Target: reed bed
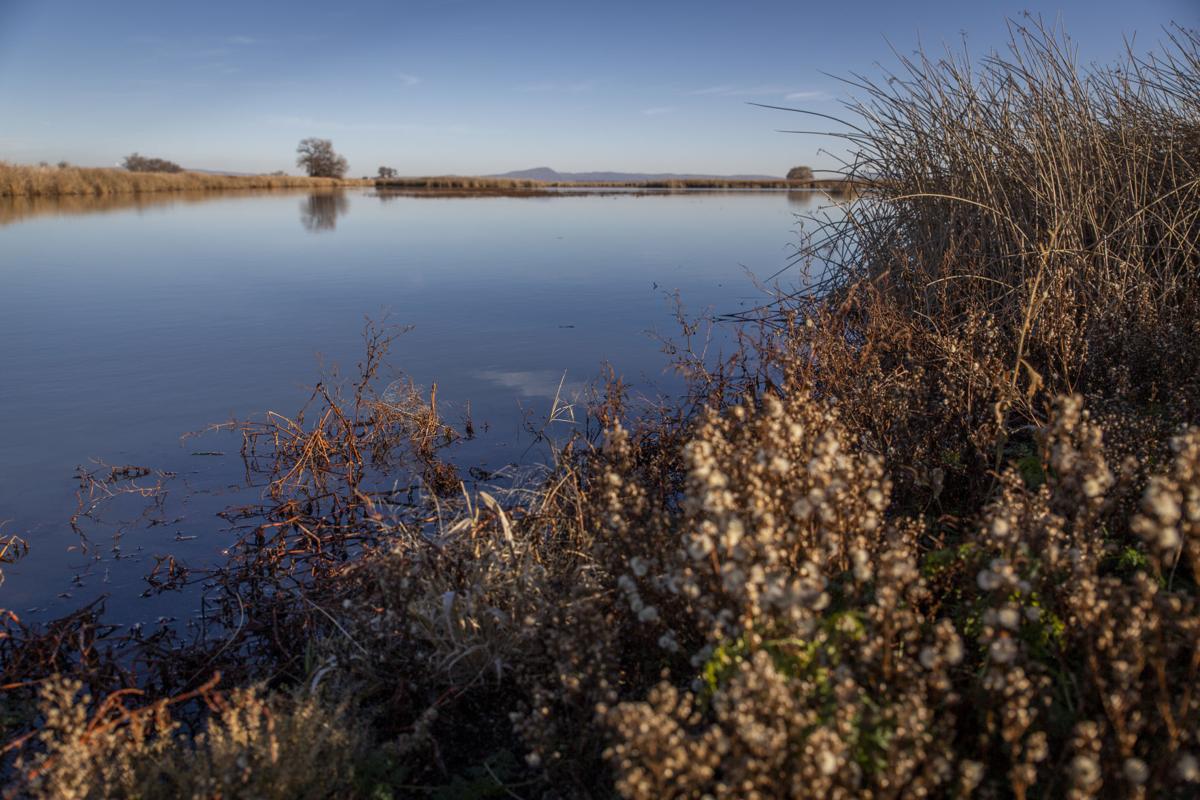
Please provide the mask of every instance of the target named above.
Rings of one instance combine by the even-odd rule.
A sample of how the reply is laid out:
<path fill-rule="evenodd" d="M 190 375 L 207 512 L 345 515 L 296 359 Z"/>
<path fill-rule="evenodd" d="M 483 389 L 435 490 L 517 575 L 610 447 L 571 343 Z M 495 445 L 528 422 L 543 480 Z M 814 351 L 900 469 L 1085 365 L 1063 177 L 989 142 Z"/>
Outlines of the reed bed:
<path fill-rule="evenodd" d="M 700 327 L 689 322 L 674 354 L 691 390 L 675 404 L 635 408 L 616 378 L 597 388 L 576 435 L 556 443 L 546 468 L 470 486 L 445 456 L 459 435 L 438 418 L 436 396 L 376 381 L 389 337 L 369 328 L 360 377 L 342 391 L 323 383 L 304 412 L 242 425 L 248 471 L 263 478 L 262 503 L 228 512 L 239 532 L 229 562 L 203 575 L 218 613 L 194 639 L 113 630 L 95 606 L 43 627 L 10 616 L 0 646 L 0 716 L 11 738 L 4 750 L 12 797 L 193 796 L 534 797 L 1189 798 L 1200 785 L 1200 370 L 1200 317 L 1196 302 L 1200 36 L 1177 29 L 1158 55 L 1084 72 L 1057 30 L 1015 28 L 1013 51 L 971 72 L 955 59 L 908 61 L 899 80 L 863 81 L 850 170 L 872 175 L 872 191 L 813 243 L 833 266 L 813 291 L 784 295 L 740 320 L 741 348 L 719 361 L 691 349 Z"/>
<path fill-rule="evenodd" d="M 231 176 L 191 172 L 167 173 L 134 172 L 113 168 L 27 166 L 0 162 L 0 197 L 83 196 L 102 196 L 164 192 L 296 188 L 330 188 L 342 186 L 371 185 L 363 180 L 260 175 L 252 176 Z"/>

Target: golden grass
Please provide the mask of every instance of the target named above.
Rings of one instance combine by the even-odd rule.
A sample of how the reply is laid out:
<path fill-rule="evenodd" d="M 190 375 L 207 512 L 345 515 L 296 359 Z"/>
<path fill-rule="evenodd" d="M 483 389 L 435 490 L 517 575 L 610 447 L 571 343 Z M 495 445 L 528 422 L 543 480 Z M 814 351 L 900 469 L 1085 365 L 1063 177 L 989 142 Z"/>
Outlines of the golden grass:
<path fill-rule="evenodd" d="M 0 162 L 0 197 L 81 196 L 101 196 L 163 192 L 296 188 L 324 188 L 371 185 L 369 181 L 357 179 L 342 179 L 260 175 L 250 176 L 230 176 L 192 172 L 170 173 L 144 173 L 112 168 L 29 166 Z"/>

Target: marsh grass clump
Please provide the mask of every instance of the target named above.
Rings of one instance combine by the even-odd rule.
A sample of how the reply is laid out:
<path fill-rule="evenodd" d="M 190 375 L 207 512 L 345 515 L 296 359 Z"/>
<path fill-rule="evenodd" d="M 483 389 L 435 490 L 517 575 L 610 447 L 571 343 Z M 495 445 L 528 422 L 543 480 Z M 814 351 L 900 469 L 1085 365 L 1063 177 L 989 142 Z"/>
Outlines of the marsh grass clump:
<path fill-rule="evenodd" d="M 354 782 L 354 758 L 360 758 L 358 732 L 345 714 L 329 710 L 315 699 L 265 695 L 256 688 L 240 689 L 223 696 L 207 687 L 203 697 L 213 710 L 202 731 L 189 736 L 166 710 L 171 701 L 162 700 L 135 711 L 124 708 L 114 694 L 93 711 L 92 698 L 82 693 L 80 683 L 58 678 L 43 685 L 40 695 L 43 719 L 38 738 L 43 747 L 27 761 L 18 760 L 16 767 L 26 775 L 28 797 L 69 800 L 116 797 L 189 797 L 325 798 Z"/>
<path fill-rule="evenodd" d="M 4 752 L 14 794 L 104 794 L 268 796 L 279 788 L 349 796 L 700 797 L 1188 798 L 1200 791 L 1200 416 L 1196 403 L 1200 342 L 1197 310 L 1197 36 L 1174 29 L 1164 53 L 1082 73 L 1057 32 L 1017 28 L 1013 53 L 969 72 L 964 61 L 910 58 L 903 81 L 864 82 L 855 166 L 874 187 L 819 239 L 833 267 L 813 294 L 783 296 L 740 328 L 740 352 L 717 364 L 675 349 L 690 386 L 675 406 L 632 408 L 614 380 L 544 469 L 467 484 L 444 453 L 458 436 L 439 416 L 436 395 L 401 382 L 380 388 L 387 335 L 370 327 L 358 379 L 320 384 L 304 412 L 242 424 L 247 470 L 262 486 L 262 502 L 225 513 L 237 533 L 228 562 L 204 575 L 211 626 L 194 638 L 119 635 L 95 608 L 42 627 L 9 618 L 0 645 L 0 706 L 11 739 Z M 185 778 L 172 771 L 182 758 L 202 764 Z"/>
<path fill-rule="evenodd" d="M 133 171 L 126 169 L 78 167 L 64 164 L 56 167 L 18 165 L 0 161 L 0 197 L 30 198 L 68 196 L 103 196 L 171 192 L 290 188 L 331 188 L 340 186 L 371 185 L 366 180 L 265 175 L 238 176 L 191 172 L 179 170 Z"/>
<path fill-rule="evenodd" d="M 836 227 L 828 250 L 844 287 L 870 279 L 912 325 L 947 333 L 980 316 L 996 327 L 1006 352 L 1008 378 L 1018 396 L 1001 399 L 1002 409 L 1033 418 L 1037 412 L 1021 397 L 1043 385 L 1057 391 L 1105 391 L 1120 379 L 1122 391 L 1192 411 L 1196 394 L 1194 350 L 1182 341 L 1197 331 L 1196 281 L 1200 271 L 1200 97 L 1197 32 L 1178 27 L 1168 30 L 1166 46 L 1147 56 L 1130 55 L 1111 67 L 1080 68 L 1068 37 L 1032 22 L 1028 27 L 1014 24 L 1011 48 L 972 64 L 964 54 L 902 56 L 898 71 L 879 81 L 857 75 L 848 82 L 860 96 L 847 107 L 857 121 L 846 136 L 851 150 L 850 175 L 872 176 L 871 189 Z M 959 343 L 976 349 L 976 336 L 962 336 Z"/>

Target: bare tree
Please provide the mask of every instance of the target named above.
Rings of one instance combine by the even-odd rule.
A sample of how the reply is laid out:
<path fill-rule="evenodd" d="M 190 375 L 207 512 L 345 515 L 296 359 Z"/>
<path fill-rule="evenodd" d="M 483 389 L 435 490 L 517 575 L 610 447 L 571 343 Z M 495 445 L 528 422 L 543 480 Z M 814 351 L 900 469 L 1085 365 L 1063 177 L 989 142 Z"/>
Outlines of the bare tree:
<path fill-rule="evenodd" d="M 790 181 L 812 181 L 814 177 L 812 169 L 807 166 L 796 166 L 789 170 L 786 177 Z"/>
<path fill-rule="evenodd" d="M 145 157 L 135 152 L 123 159 L 122 165 L 125 169 L 135 172 L 158 172 L 175 173 L 182 172 L 183 168 L 178 164 L 165 159 Z"/>
<path fill-rule="evenodd" d="M 330 140 L 311 137 L 301 141 L 297 148 L 297 165 L 306 170 L 308 175 L 314 177 L 323 177 L 342 178 L 348 169 L 348 163 L 346 159 L 335 152 Z"/>
<path fill-rule="evenodd" d="M 397 176 L 397 170 L 390 167 L 382 166 L 378 168 L 378 178 L 393 178 Z"/>

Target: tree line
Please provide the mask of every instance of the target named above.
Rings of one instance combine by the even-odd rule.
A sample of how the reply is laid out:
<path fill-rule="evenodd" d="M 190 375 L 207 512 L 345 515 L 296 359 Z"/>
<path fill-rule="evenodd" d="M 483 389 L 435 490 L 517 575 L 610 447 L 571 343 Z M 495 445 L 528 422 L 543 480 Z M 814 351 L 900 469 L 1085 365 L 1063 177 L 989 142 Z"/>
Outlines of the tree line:
<path fill-rule="evenodd" d="M 297 145 L 297 166 L 305 170 L 309 177 L 344 178 L 349 166 L 347 159 L 335 151 L 331 140 L 308 136 Z M 124 159 L 122 165 L 125 169 L 135 172 L 156 172 L 177 173 L 184 170 L 181 166 L 166 159 L 145 157 L 135 152 Z M 807 166 L 795 166 L 788 171 L 786 177 L 790 181 L 812 181 L 814 177 L 813 170 Z M 398 174 L 396 169 L 381 165 L 378 169 L 378 178 L 395 178 Z"/>

